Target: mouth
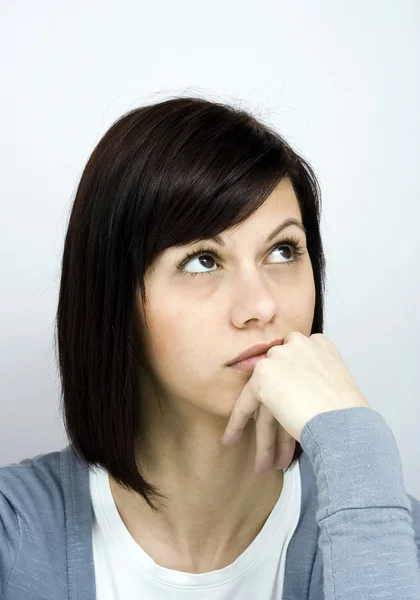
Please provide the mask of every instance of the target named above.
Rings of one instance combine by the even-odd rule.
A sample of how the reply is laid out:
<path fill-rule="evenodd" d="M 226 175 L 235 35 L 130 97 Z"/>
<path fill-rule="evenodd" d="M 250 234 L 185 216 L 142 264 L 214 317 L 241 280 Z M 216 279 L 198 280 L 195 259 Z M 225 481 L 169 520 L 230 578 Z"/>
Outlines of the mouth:
<path fill-rule="evenodd" d="M 276 339 L 269 343 L 263 343 L 255 345 L 249 348 L 240 354 L 226 366 L 233 366 L 242 363 L 251 358 L 260 358 L 267 353 L 270 348 L 274 346 L 283 344 L 283 339 Z"/>
<path fill-rule="evenodd" d="M 246 373 L 252 373 L 257 363 L 262 359 L 267 357 L 267 352 L 261 354 L 252 356 L 239 361 L 230 365 L 233 369 Z"/>

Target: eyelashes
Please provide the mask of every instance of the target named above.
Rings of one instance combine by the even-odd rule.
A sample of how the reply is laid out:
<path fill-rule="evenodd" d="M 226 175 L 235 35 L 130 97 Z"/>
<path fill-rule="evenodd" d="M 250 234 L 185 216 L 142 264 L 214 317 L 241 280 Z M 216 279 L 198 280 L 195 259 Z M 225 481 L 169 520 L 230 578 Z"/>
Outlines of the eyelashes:
<path fill-rule="evenodd" d="M 220 258 L 216 252 L 205 247 L 201 246 L 196 250 L 186 255 L 181 262 L 176 265 L 176 268 L 184 275 L 194 276 L 199 275 L 211 275 L 218 272 L 218 268 L 217 270 L 198 272 L 193 272 L 185 271 L 184 268 L 191 260 L 198 257 L 207 256 L 213 258 L 216 262 L 220 260 Z M 292 258 L 284 262 L 273 263 L 279 265 L 291 265 L 297 262 L 301 256 L 306 252 L 301 245 L 299 239 L 292 236 L 289 236 L 271 248 L 270 253 L 279 248 L 289 246 L 292 250 Z"/>

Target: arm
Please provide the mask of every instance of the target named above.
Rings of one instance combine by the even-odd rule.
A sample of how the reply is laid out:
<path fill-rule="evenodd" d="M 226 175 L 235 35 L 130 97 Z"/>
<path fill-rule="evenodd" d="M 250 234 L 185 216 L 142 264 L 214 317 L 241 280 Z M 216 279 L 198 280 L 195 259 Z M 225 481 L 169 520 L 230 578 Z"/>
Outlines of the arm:
<path fill-rule="evenodd" d="M 405 492 L 399 452 L 392 432 L 380 414 L 368 407 L 357 407 L 319 414 L 306 424 L 301 435 L 301 444 L 304 452 L 308 454 L 316 477 L 318 493 L 318 505 L 316 515 L 319 531 L 319 547 L 323 555 L 324 600 L 420 600 L 420 573 L 410 500 Z"/>

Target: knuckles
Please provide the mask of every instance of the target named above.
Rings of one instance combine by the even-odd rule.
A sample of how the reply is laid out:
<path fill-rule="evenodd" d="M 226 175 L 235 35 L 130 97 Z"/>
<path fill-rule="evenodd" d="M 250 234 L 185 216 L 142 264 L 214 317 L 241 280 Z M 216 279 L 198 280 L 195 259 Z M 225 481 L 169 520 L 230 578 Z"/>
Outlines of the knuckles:
<path fill-rule="evenodd" d="M 325 335 L 321 333 L 313 334 L 309 337 L 297 331 L 291 331 L 285 336 L 284 341 L 288 342 L 281 345 L 274 346 L 267 351 L 266 357 L 284 356 L 284 353 L 292 348 L 295 344 L 303 344 L 310 347 L 311 344 L 321 345 L 335 348 L 334 343 Z M 256 368 L 260 365 L 259 369 L 263 369 L 265 361 L 263 359 L 257 363 Z"/>

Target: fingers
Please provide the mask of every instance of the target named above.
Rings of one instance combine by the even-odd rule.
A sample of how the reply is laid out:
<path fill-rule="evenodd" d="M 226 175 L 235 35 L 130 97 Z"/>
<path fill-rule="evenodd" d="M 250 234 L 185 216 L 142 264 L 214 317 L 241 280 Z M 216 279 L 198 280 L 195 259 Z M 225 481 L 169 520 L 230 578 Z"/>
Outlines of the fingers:
<path fill-rule="evenodd" d="M 254 467 L 254 471 L 258 474 L 268 470 L 273 466 L 278 469 L 286 469 L 291 464 L 296 445 L 296 441 L 276 420 L 268 409 L 262 404 L 260 404 L 256 424 L 256 443 L 257 447 Z"/>
<path fill-rule="evenodd" d="M 281 424 L 277 422 L 276 450 L 274 461 L 274 466 L 278 469 L 286 469 L 291 464 L 293 457 L 296 445 L 296 440 L 283 428 Z"/>
<path fill-rule="evenodd" d="M 256 456 L 253 470 L 257 473 L 261 473 L 274 466 L 279 469 L 285 469 L 291 464 L 295 448 L 296 441 L 282 426 L 275 418 L 266 406 L 259 401 L 251 391 L 249 387 L 245 386 L 235 404 L 221 441 L 228 445 L 237 443 L 240 439 L 244 429 L 250 418 L 254 418 L 256 422 Z"/>
<path fill-rule="evenodd" d="M 273 466 L 276 450 L 277 425 L 278 423 L 266 406 L 260 403 L 258 414 L 256 421 L 256 456 L 254 466 L 254 471 L 257 473 L 261 473 L 267 470 Z"/>
<path fill-rule="evenodd" d="M 225 444 L 235 444 L 240 440 L 243 430 L 249 419 L 253 417 L 254 412 L 259 408 L 260 403 L 251 392 L 249 388 L 245 386 L 242 391 L 234 406 L 230 417 L 221 441 Z"/>

